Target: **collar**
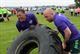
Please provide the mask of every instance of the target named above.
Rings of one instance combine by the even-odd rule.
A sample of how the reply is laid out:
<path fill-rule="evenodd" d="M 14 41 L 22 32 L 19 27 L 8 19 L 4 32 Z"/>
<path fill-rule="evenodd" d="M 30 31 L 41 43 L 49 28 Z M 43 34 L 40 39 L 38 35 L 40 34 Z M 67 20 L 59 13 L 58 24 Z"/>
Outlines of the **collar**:
<path fill-rule="evenodd" d="M 55 20 L 56 16 L 58 13 L 55 13 L 54 17 L 53 15 L 53 20 Z"/>

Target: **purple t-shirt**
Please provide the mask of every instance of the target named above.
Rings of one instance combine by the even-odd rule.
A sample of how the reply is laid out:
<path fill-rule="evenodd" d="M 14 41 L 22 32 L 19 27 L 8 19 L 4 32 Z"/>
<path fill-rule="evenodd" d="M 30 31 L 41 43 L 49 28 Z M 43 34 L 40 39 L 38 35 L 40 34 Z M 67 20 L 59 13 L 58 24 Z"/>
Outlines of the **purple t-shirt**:
<path fill-rule="evenodd" d="M 65 36 L 64 31 L 68 26 L 69 30 L 70 28 L 71 34 L 69 41 L 72 41 L 77 39 L 80 38 L 79 33 L 79 32 L 69 19 L 63 14 L 55 14 L 54 19 L 54 23 L 59 31 L 64 37 L 64 34 Z"/>
<path fill-rule="evenodd" d="M 36 25 L 37 24 L 37 20 L 34 14 L 32 13 L 28 13 L 24 15 L 26 15 L 26 20 L 22 22 L 21 22 L 18 20 L 17 19 L 16 26 L 17 28 L 19 32 L 20 32 L 28 28 L 29 28 L 30 25 Z"/>

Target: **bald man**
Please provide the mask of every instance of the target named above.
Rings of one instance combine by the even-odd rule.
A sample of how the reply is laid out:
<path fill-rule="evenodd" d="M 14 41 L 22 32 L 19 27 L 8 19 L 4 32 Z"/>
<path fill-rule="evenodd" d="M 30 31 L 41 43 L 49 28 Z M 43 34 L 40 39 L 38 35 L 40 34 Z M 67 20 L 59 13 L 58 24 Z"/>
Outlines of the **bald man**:
<path fill-rule="evenodd" d="M 55 25 L 64 38 L 64 40 L 63 45 L 62 43 L 63 48 L 66 52 L 71 52 L 72 54 L 76 54 L 80 53 L 80 36 L 79 32 L 69 19 L 63 14 L 59 14 L 52 10 L 53 9 L 47 8 L 46 8 L 43 13 L 44 16 L 48 22 L 54 22 Z M 76 43 L 77 43 L 77 44 L 76 45 Z M 70 51 L 70 50 L 71 50 L 72 51 Z"/>

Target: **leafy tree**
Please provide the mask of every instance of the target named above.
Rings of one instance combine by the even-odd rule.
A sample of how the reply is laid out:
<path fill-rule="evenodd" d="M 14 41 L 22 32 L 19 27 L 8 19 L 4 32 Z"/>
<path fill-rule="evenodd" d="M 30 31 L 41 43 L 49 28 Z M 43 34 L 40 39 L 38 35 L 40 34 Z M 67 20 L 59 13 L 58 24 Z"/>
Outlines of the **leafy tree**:
<path fill-rule="evenodd" d="M 80 7 L 80 0 L 75 0 L 75 3 L 77 7 Z"/>

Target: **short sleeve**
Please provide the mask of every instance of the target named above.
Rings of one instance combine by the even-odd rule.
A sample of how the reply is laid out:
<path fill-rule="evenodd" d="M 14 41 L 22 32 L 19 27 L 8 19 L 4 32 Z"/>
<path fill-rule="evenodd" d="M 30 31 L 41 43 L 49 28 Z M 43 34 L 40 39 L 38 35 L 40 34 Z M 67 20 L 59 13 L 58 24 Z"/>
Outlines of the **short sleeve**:
<path fill-rule="evenodd" d="M 67 27 L 66 23 L 62 21 L 57 21 L 55 24 L 57 28 L 61 30 L 62 31 L 64 31 Z"/>
<path fill-rule="evenodd" d="M 31 14 L 32 23 L 35 25 L 37 24 L 37 19 L 35 15 L 33 14 Z"/>
<path fill-rule="evenodd" d="M 17 21 L 16 26 L 19 32 L 21 31 L 21 27 L 20 27 L 18 22 Z"/>

